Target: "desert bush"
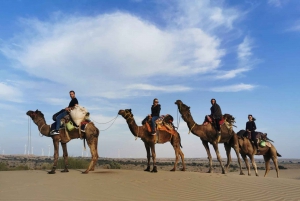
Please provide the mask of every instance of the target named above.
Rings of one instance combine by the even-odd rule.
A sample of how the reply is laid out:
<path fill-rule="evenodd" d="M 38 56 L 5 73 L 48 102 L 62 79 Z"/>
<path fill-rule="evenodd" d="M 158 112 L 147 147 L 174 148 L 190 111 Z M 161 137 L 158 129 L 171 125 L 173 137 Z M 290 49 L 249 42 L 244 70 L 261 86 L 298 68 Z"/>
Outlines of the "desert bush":
<path fill-rule="evenodd" d="M 0 165 L 0 171 L 7 171 L 9 169 L 5 163 L 1 162 Z"/>
<path fill-rule="evenodd" d="M 281 165 L 279 165 L 278 168 L 281 169 L 287 169 L 287 168 Z"/>
<path fill-rule="evenodd" d="M 87 168 L 90 162 L 89 160 L 84 159 L 80 158 L 68 157 L 68 168 L 71 169 L 83 169 Z M 60 169 L 64 169 L 65 166 L 64 162 L 64 158 L 59 158 L 58 161 L 57 168 Z"/>

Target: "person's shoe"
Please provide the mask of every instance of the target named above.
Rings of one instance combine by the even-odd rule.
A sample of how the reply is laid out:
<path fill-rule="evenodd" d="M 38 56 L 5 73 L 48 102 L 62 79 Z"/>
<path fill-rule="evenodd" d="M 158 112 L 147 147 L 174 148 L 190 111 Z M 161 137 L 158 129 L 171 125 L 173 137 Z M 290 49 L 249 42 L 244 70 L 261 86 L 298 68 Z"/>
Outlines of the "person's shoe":
<path fill-rule="evenodd" d="M 221 139 L 221 132 L 219 130 L 217 137 L 217 143 L 219 143 Z"/>
<path fill-rule="evenodd" d="M 156 135 L 156 132 L 152 132 L 151 136 L 152 135 Z"/>
<path fill-rule="evenodd" d="M 50 134 L 52 135 L 58 135 L 59 134 L 59 130 L 55 130 L 55 131 Z"/>

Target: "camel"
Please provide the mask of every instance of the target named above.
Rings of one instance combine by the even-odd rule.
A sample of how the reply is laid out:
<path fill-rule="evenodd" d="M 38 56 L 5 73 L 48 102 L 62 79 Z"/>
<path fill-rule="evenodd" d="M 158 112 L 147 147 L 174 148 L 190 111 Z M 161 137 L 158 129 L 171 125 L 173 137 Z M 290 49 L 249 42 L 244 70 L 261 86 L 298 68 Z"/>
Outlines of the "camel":
<path fill-rule="evenodd" d="M 279 172 L 277 156 L 281 158 L 281 156 L 277 151 L 274 145 L 270 143 L 271 147 L 267 146 L 263 147 L 259 147 L 260 152 L 258 154 L 256 148 L 253 148 L 253 146 L 251 142 L 248 138 L 243 136 L 245 132 L 245 130 L 241 130 L 237 133 L 240 149 L 240 153 L 242 157 L 245 162 L 248 172 L 248 175 L 251 176 L 250 170 L 250 166 L 247 157 L 247 155 L 250 159 L 255 173 L 258 177 L 257 166 L 254 159 L 254 155 L 263 155 L 265 163 L 265 172 L 264 177 L 266 177 L 266 176 L 270 170 L 270 159 L 272 159 L 277 173 L 277 179 L 279 176 Z"/>
<path fill-rule="evenodd" d="M 200 138 L 204 147 L 205 147 L 208 156 L 209 162 L 209 168 L 208 173 L 213 173 L 212 162 L 212 158 L 209 147 L 208 143 L 212 144 L 217 156 L 219 162 L 222 169 L 222 174 L 226 174 L 225 167 L 227 171 L 231 161 L 231 157 L 230 152 L 232 147 L 235 151 L 240 169 L 240 175 L 244 175 L 241 165 L 241 160 L 239 154 L 239 150 L 238 137 L 231 128 L 227 127 L 224 123 L 221 127 L 221 141 L 217 143 L 217 132 L 215 128 L 211 124 L 203 125 L 199 125 L 194 121 L 190 111 L 190 107 L 184 104 L 181 100 L 177 100 L 175 103 L 178 107 L 179 112 L 181 115 L 183 120 L 186 122 L 189 129 L 192 133 Z M 227 157 L 227 163 L 224 168 L 218 147 L 218 143 L 223 143 L 226 151 Z"/>
<path fill-rule="evenodd" d="M 147 168 L 143 171 L 147 171 L 150 172 L 150 150 L 151 152 L 153 163 L 153 170 L 152 168 L 151 172 L 157 172 L 156 161 L 155 145 L 156 143 L 156 135 L 154 136 L 150 134 L 150 133 L 145 126 L 138 126 L 135 121 L 135 120 L 131 111 L 131 109 L 126 109 L 124 110 L 119 110 L 118 114 L 122 116 L 126 121 L 132 134 L 137 137 L 141 139 L 144 143 L 146 149 L 147 155 Z M 169 138 L 162 143 L 164 143 L 168 141 L 171 143 L 175 151 L 175 157 L 176 155 L 174 167 L 169 171 L 175 171 L 176 169 L 179 157 L 180 155 L 183 167 L 180 171 L 185 171 L 185 167 L 184 156 L 183 152 L 181 150 L 181 141 L 179 133 L 176 130 L 176 134 L 170 138 Z M 159 130 L 159 135 L 163 135 L 170 136 L 170 134 L 166 132 L 168 131 L 163 131 Z"/>
<path fill-rule="evenodd" d="M 80 134 L 78 129 L 74 129 L 71 131 L 67 131 L 65 127 L 65 129 L 60 129 L 60 134 L 56 135 L 50 135 L 50 126 L 52 125 L 47 125 L 44 116 L 42 112 L 38 110 L 34 111 L 31 110 L 26 113 L 33 121 L 38 127 L 40 133 L 44 136 L 52 138 L 54 147 L 54 161 L 52 169 L 47 174 L 55 174 L 58 160 L 59 152 L 59 142 L 60 142 L 63 150 L 63 154 L 65 167 L 61 172 L 69 172 L 68 167 L 68 158 L 67 143 L 72 139 L 80 138 L 82 134 L 83 139 L 87 141 L 92 156 L 91 161 L 87 169 L 82 173 L 86 174 L 90 171 L 94 171 L 95 166 L 99 157 L 97 148 L 98 142 L 99 131 L 91 121 L 86 126 L 85 131 Z"/>

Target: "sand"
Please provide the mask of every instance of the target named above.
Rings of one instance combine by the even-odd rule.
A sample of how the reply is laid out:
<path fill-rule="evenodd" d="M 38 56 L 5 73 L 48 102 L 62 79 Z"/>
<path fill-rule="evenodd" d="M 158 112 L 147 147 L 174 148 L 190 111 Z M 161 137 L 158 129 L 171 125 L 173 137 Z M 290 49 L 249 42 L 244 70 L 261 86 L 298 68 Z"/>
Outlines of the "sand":
<path fill-rule="evenodd" d="M 235 172 L 231 172 L 224 175 L 219 173 L 179 172 L 160 171 L 157 173 L 151 173 L 142 171 L 130 170 L 117 170 L 98 169 L 86 175 L 77 170 L 72 170 L 68 173 L 62 173 L 58 171 L 55 175 L 50 175 L 45 171 L 38 170 L 18 171 L 0 171 L 0 200 L 7 201 L 24 201 L 28 200 L 33 201 L 61 201 L 70 200 L 74 201 L 111 200 L 169 200 L 229 200 L 300 200 L 300 170 L 296 169 L 280 170 L 280 178 L 276 178 L 275 170 L 271 170 L 267 178 L 263 178 L 264 170 L 259 171 L 259 177 L 254 176 L 254 172 L 252 170 L 252 176 L 242 176 Z"/>

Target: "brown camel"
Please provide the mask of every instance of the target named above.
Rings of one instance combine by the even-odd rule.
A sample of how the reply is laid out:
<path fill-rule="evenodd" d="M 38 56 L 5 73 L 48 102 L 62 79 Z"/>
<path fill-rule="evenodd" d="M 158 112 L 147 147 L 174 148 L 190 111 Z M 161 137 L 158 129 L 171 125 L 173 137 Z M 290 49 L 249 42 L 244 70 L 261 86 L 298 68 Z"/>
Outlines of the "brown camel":
<path fill-rule="evenodd" d="M 208 156 L 209 162 L 209 169 L 208 173 L 213 173 L 212 164 L 212 158 L 209 147 L 208 143 L 212 144 L 217 156 L 219 162 L 222 169 L 222 174 L 225 174 L 225 168 L 228 169 L 231 161 L 231 154 L 230 156 L 231 147 L 234 149 L 237 156 L 238 162 L 240 169 L 240 175 L 244 175 L 241 166 L 241 162 L 239 154 L 239 150 L 238 137 L 234 132 L 231 127 L 227 127 L 224 123 L 221 127 L 221 141 L 218 143 L 223 143 L 226 151 L 227 157 L 227 163 L 224 168 L 221 157 L 219 152 L 217 138 L 217 132 L 215 128 L 211 124 L 203 125 L 199 125 L 194 121 L 190 111 L 190 107 L 184 104 L 181 100 L 177 100 L 175 103 L 178 107 L 178 109 L 184 121 L 186 122 L 189 129 L 192 133 L 200 138 L 204 147 L 205 147 Z"/>
<path fill-rule="evenodd" d="M 153 163 L 153 168 L 151 172 L 157 172 L 156 161 L 155 145 L 156 143 L 156 135 L 154 136 L 150 134 L 150 133 L 145 126 L 137 126 L 135 120 L 131 111 L 131 109 L 127 109 L 123 110 L 119 110 L 118 114 L 122 116 L 126 121 L 132 134 L 137 137 L 141 138 L 141 139 L 144 143 L 147 153 L 147 161 L 148 159 L 147 168 L 143 171 L 150 171 L 150 151 L 151 151 Z M 178 162 L 179 156 L 180 155 L 182 162 L 183 168 L 180 170 L 185 171 L 185 167 L 184 156 L 183 152 L 181 150 L 181 141 L 179 133 L 176 130 L 176 134 L 167 140 L 166 139 L 163 143 L 170 141 L 175 151 L 175 155 L 176 157 L 174 167 L 169 171 L 175 171 Z M 165 131 L 159 131 L 159 135 L 171 136 L 170 135 L 170 134 Z"/>
<path fill-rule="evenodd" d="M 250 170 L 250 166 L 248 161 L 247 156 L 250 158 L 253 168 L 255 171 L 256 176 L 258 176 L 257 167 L 256 163 L 255 162 L 254 155 L 263 155 L 265 163 L 265 172 L 264 177 L 266 177 L 266 176 L 270 170 L 270 159 L 272 159 L 277 173 L 277 179 L 279 176 L 279 172 L 277 156 L 281 158 L 281 156 L 277 151 L 274 145 L 270 143 L 271 147 L 267 146 L 263 147 L 259 147 L 260 152 L 258 154 L 256 148 L 254 148 L 251 142 L 248 138 L 243 136 L 245 132 L 245 130 L 241 130 L 237 133 L 240 149 L 240 153 L 242 157 L 245 162 L 248 172 L 248 175 L 251 176 Z"/>
<path fill-rule="evenodd" d="M 50 135 L 50 125 L 47 125 L 43 113 L 37 110 L 35 111 L 28 111 L 26 114 L 31 117 L 34 123 L 38 126 L 39 132 L 43 135 L 47 137 L 51 137 L 53 141 L 54 149 L 54 163 L 51 171 L 47 172 L 50 174 L 55 174 L 59 153 L 59 142 L 60 142 L 63 150 L 63 154 L 65 167 L 61 172 L 69 172 L 68 167 L 68 159 L 67 142 L 73 139 L 80 138 L 80 134 L 78 129 L 74 129 L 71 131 L 66 131 L 66 129 L 60 129 L 60 135 Z M 87 141 L 91 154 L 92 158 L 90 163 L 87 169 L 83 173 L 87 173 L 94 170 L 96 164 L 98 159 L 98 152 L 97 148 L 98 142 L 99 131 L 92 122 L 91 122 L 86 125 L 85 131 L 81 133 L 82 138 Z M 69 139 L 65 136 L 69 135 Z"/>

